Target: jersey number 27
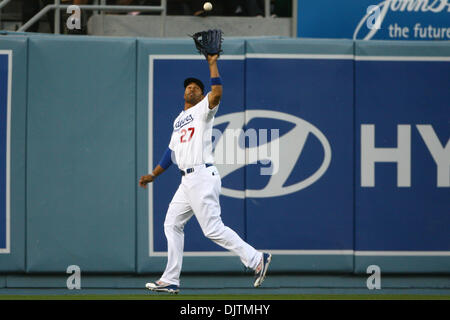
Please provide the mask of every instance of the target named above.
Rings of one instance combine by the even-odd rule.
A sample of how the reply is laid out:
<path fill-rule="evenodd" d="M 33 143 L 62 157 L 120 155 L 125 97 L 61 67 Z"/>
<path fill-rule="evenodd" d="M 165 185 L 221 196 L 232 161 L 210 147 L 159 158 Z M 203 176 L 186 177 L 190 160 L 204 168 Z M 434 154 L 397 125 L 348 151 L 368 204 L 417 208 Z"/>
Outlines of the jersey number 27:
<path fill-rule="evenodd" d="M 189 142 L 192 139 L 195 129 L 196 128 L 192 127 L 187 129 L 182 129 L 181 131 L 181 135 L 180 139 L 181 143 Z M 189 137 L 186 137 L 187 133 L 188 134 L 188 130 L 190 134 Z"/>

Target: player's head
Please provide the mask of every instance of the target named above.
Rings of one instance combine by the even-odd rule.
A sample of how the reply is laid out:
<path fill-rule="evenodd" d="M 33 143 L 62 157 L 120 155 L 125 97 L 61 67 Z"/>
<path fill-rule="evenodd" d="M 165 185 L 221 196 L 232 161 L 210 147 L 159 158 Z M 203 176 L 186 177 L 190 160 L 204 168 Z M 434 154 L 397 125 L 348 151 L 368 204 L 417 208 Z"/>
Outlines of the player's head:
<path fill-rule="evenodd" d="M 202 82 L 198 79 L 194 78 L 187 78 L 184 82 L 184 89 L 185 87 L 184 97 L 185 101 L 191 104 L 195 104 L 199 102 L 203 99 L 204 90 L 204 86 Z"/>

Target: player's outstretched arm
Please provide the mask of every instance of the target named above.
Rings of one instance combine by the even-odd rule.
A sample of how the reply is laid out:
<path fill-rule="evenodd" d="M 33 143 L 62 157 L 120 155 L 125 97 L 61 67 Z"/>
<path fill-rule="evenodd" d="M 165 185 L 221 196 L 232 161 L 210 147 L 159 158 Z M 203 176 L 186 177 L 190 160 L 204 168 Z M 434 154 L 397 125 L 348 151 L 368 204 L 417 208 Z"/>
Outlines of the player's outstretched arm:
<path fill-rule="evenodd" d="M 139 186 L 146 188 L 148 183 L 150 183 L 154 181 L 156 177 L 163 173 L 166 170 L 159 165 L 157 165 L 151 174 L 146 175 L 142 176 L 141 177 L 139 181 Z"/>
<path fill-rule="evenodd" d="M 139 186 L 146 188 L 147 184 L 153 182 L 157 176 L 158 176 L 164 172 L 173 162 L 172 161 L 172 150 L 169 148 L 167 148 L 164 154 L 159 163 L 154 169 L 151 174 L 145 175 L 140 178 L 139 182 Z"/>
<path fill-rule="evenodd" d="M 207 55 L 207 59 L 210 71 L 211 83 L 211 91 L 208 96 L 209 104 L 209 108 L 212 109 L 218 105 L 222 96 L 223 90 L 220 75 L 218 70 L 217 61 L 220 55 Z"/>

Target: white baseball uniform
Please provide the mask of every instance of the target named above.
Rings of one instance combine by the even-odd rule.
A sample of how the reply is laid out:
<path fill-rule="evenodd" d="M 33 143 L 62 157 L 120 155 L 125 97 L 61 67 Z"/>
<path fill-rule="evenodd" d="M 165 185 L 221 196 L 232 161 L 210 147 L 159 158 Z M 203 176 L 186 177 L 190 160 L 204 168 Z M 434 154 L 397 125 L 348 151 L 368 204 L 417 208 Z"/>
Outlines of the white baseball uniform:
<path fill-rule="evenodd" d="M 221 219 L 221 210 L 219 200 L 221 188 L 221 179 L 215 166 L 204 166 L 214 163 L 211 140 L 214 118 L 219 106 L 209 110 L 208 94 L 204 99 L 194 106 L 181 112 L 174 122 L 172 135 L 169 147 L 175 154 L 175 161 L 178 165 L 179 169 L 185 171 L 180 184 L 169 206 L 164 223 L 164 229 L 168 245 L 168 259 L 166 268 L 159 281 L 179 286 L 179 280 L 181 271 L 184 245 L 184 226 L 191 217 L 195 215 L 205 236 L 224 248 L 235 253 L 246 267 L 256 269 L 263 255 L 241 239 L 237 233 L 224 225 Z M 193 169 L 191 173 L 186 173 L 187 169 Z"/>

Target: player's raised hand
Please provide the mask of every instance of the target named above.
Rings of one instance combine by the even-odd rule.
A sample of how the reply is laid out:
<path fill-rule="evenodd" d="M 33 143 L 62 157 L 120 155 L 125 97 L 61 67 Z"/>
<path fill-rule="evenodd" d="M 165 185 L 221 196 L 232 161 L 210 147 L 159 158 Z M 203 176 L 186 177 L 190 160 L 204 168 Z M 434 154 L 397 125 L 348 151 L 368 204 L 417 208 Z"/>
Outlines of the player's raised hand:
<path fill-rule="evenodd" d="M 216 63 L 219 57 L 219 55 L 217 54 L 213 55 L 207 55 L 207 58 L 208 64 L 212 65 L 210 64 Z"/>
<path fill-rule="evenodd" d="M 155 177 L 153 175 L 149 174 L 147 175 L 141 176 L 140 180 L 139 181 L 139 186 L 145 188 L 147 188 L 147 184 L 153 182 Z"/>

